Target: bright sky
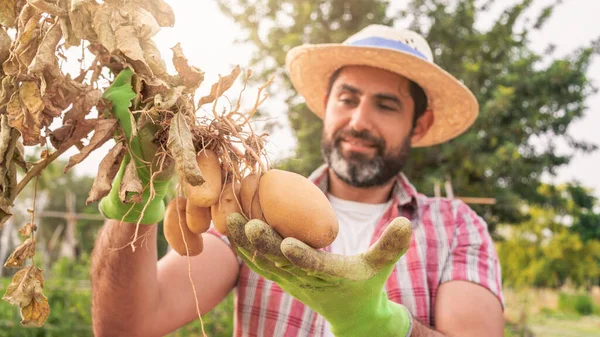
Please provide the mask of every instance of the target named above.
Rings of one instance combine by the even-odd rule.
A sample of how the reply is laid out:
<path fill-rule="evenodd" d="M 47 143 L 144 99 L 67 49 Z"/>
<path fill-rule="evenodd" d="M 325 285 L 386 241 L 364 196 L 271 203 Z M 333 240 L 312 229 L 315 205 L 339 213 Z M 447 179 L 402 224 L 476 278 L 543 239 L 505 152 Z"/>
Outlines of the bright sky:
<path fill-rule="evenodd" d="M 171 60 L 171 48 L 179 41 L 191 64 L 198 66 L 206 72 L 205 81 L 201 88 L 201 94 L 209 91 L 209 85 L 217 80 L 219 74 L 227 75 L 235 64 L 239 64 L 242 68 L 247 67 L 252 48 L 238 45 L 233 42 L 241 33 L 239 28 L 221 13 L 213 1 L 184 1 L 166 0 L 175 10 L 176 23 L 174 28 L 164 28 L 155 38 L 165 60 Z M 562 56 L 600 36 L 600 27 L 597 16 L 600 11 L 600 0 L 570 0 L 561 5 L 546 25 L 542 33 L 533 35 L 533 48 L 537 51 L 542 51 L 550 42 L 557 46 L 555 55 Z M 561 170 L 555 182 L 560 182 L 577 179 L 586 186 L 594 189 L 596 195 L 600 197 L 600 175 L 596 171 L 600 166 L 600 152 L 590 155 L 576 156 L 569 166 Z M 586 117 L 572 125 L 570 132 L 578 137 L 600 145 L 600 93 L 590 98 L 587 103 L 589 107 Z M 285 130 L 269 136 L 270 143 L 269 152 L 274 158 L 288 152 L 294 147 L 294 140 L 289 131 Z M 81 173 L 95 175 L 98 164 L 108 149 L 106 146 L 75 167 L 76 171 Z M 274 98 L 270 98 L 267 106 L 273 117 L 284 125 L 288 125 L 284 106 Z M 591 67 L 589 73 L 596 86 L 600 87 L 600 58 L 596 58 Z M 538 0 L 535 6 L 538 10 L 553 0 Z M 256 90 L 247 90 L 246 99 L 250 100 L 255 98 Z M 480 19 L 482 25 L 490 21 L 485 18 Z M 233 88 L 231 98 L 239 91 Z M 242 105 L 248 107 L 249 103 Z M 166 63 L 171 66 L 170 61 Z"/>

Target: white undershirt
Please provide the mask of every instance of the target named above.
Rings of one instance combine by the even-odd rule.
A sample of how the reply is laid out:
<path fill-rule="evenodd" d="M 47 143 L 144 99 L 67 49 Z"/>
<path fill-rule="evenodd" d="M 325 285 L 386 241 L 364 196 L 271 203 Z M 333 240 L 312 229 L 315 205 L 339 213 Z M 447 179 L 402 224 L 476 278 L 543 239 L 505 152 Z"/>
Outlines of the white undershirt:
<path fill-rule="evenodd" d="M 337 237 L 331 245 L 331 252 L 343 255 L 356 255 L 365 252 L 368 248 L 376 226 L 391 201 L 379 204 L 368 204 L 359 202 L 349 201 L 337 198 L 328 193 L 327 196 L 336 213 L 339 225 L 339 229 Z M 326 321 L 325 326 L 324 337 L 335 337 L 331 332 L 329 324 Z"/>

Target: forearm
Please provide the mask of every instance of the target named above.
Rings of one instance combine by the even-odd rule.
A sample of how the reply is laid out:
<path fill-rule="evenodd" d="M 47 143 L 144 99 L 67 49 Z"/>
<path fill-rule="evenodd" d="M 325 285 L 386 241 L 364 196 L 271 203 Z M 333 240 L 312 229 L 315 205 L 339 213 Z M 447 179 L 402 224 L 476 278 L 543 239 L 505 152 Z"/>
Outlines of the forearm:
<path fill-rule="evenodd" d="M 157 274 L 157 253 L 156 242 L 157 232 L 156 225 L 151 226 L 143 225 L 139 227 L 138 240 L 135 244 L 136 248 L 134 253 L 129 245 L 135 235 L 136 225 L 128 223 L 121 223 L 116 220 L 107 220 L 96 242 L 92 257 L 91 271 L 93 328 L 95 336 L 115 336 L 120 335 L 135 336 L 141 333 L 140 328 L 147 327 L 153 314 L 156 310 L 159 297 Z"/>
<path fill-rule="evenodd" d="M 451 336 L 443 334 L 427 326 L 420 321 L 416 319 L 413 319 L 413 327 L 411 335 L 411 337 L 451 337 Z"/>

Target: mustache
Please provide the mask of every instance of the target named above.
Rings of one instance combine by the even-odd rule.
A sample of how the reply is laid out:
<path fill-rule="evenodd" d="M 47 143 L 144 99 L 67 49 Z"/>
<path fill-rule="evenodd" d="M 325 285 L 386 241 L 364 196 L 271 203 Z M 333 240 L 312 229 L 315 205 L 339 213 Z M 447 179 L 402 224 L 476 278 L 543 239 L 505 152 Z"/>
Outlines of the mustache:
<path fill-rule="evenodd" d="M 363 140 L 368 143 L 372 144 L 376 147 L 382 149 L 385 147 L 385 143 L 383 139 L 376 137 L 366 130 L 362 130 L 358 131 L 353 129 L 341 129 L 334 134 L 334 142 L 336 146 L 345 138 L 353 138 Z"/>

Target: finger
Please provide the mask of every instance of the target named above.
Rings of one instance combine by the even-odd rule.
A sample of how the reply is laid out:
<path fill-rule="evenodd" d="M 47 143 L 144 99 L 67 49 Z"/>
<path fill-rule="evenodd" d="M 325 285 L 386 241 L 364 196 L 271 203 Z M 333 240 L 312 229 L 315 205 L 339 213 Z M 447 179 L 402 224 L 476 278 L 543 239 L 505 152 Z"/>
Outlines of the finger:
<path fill-rule="evenodd" d="M 291 264 L 289 260 L 285 257 L 281 251 L 281 247 L 282 237 L 273 229 L 269 225 L 262 221 L 257 219 L 252 219 L 245 226 L 245 234 L 249 240 L 258 251 L 266 256 L 277 264 L 284 266 Z"/>
<path fill-rule="evenodd" d="M 244 249 L 249 252 L 253 252 L 255 250 L 252 244 L 246 236 L 244 228 L 247 222 L 247 220 L 241 214 L 237 213 L 232 213 L 227 216 L 227 227 L 229 232 L 228 237 L 232 243 L 243 248 Z"/>
<path fill-rule="evenodd" d="M 281 249 L 283 253 L 292 263 L 305 271 L 310 275 L 314 275 L 330 282 L 338 282 L 340 278 L 358 281 L 367 279 L 374 275 L 373 271 L 362 259 L 359 255 L 355 256 L 347 256 L 330 253 L 314 249 L 301 241 L 294 238 L 287 238 L 282 241 Z"/>
<path fill-rule="evenodd" d="M 407 250 L 409 248 L 412 235 L 412 224 L 407 218 L 399 217 L 393 220 L 384 231 L 379 239 L 365 252 L 364 257 L 365 260 L 373 269 L 378 270 L 386 266 L 394 264 Z"/>
<path fill-rule="evenodd" d="M 276 272 L 276 267 L 271 263 L 260 256 L 255 252 L 254 254 L 238 246 L 233 246 L 236 253 L 252 271 L 272 281 L 276 282 L 280 282 L 282 277 Z"/>

